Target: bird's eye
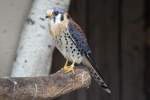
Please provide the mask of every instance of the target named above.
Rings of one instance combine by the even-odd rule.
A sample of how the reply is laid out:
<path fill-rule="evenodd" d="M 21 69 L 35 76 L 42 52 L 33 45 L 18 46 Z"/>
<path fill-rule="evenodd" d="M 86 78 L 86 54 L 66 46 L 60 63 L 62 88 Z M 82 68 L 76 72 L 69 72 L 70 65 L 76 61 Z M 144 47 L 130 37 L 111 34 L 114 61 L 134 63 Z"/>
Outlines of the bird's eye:
<path fill-rule="evenodd" d="M 53 12 L 56 17 L 59 13 L 58 11 L 57 11 L 55 11 Z"/>

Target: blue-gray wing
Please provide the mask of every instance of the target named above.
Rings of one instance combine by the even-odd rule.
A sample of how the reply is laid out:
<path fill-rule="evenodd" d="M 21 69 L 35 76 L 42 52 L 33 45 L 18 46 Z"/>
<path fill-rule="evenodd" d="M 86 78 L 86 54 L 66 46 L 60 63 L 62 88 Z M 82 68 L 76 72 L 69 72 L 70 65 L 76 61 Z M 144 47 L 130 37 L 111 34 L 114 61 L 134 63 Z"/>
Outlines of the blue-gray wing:
<path fill-rule="evenodd" d="M 87 42 L 87 40 L 83 31 L 77 23 L 76 24 L 73 20 L 69 20 L 71 21 L 68 23 L 68 30 L 71 36 L 72 40 L 76 46 L 81 52 L 81 54 L 85 56 L 89 61 L 92 65 L 92 66 L 96 66 L 96 63 L 90 48 Z"/>
<path fill-rule="evenodd" d="M 91 53 L 91 51 L 87 42 L 87 40 L 84 33 L 80 27 L 78 27 L 80 26 L 73 21 L 71 19 L 70 22 L 68 24 L 68 30 L 71 36 L 72 40 L 80 51 L 83 53 L 81 54 L 86 53 Z"/>
<path fill-rule="evenodd" d="M 104 81 L 101 74 L 100 73 L 100 72 L 97 68 L 97 66 L 92 54 L 92 53 L 89 47 L 85 36 L 82 30 L 79 26 L 79 25 L 75 23 L 75 22 L 71 20 L 68 25 L 68 30 L 71 36 L 71 38 L 73 42 L 76 46 L 79 50 L 80 48 L 81 53 L 85 55 L 83 56 L 85 56 L 87 60 L 92 66 L 88 66 L 89 71 L 91 74 L 91 75 L 95 80 L 106 92 L 111 93 L 111 92 L 107 85 Z"/>

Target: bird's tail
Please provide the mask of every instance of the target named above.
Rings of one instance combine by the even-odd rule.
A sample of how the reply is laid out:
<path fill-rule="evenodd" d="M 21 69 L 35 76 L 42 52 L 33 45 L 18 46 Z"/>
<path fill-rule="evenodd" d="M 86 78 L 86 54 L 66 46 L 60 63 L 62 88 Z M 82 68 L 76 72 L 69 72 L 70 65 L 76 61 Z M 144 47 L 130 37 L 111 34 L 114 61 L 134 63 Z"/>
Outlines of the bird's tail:
<path fill-rule="evenodd" d="M 107 93 L 111 93 L 111 91 L 108 86 L 104 81 L 101 74 L 99 72 L 96 67 L 96 63 L 93 62 L 93 59 L 92 59 L 88 57 L 85 58 L 87 58 L 85 62 L 84 60 L 84 62 L 87 66 L 90 73 L 92 77 L 97 83 L 97 84 L 101 86 L 101 88 L 107 92 Z"/>
<path fill-rule="evenodd" d="M 102 76 L 95 70 L 96 69 L 91 66 L 89 67 L 88 68 L 91 75 L 97 83 L 98 84 L 103 88 L 101 89 L 104 89 L 107 93 L 111 93 L 111 91 L 108 86 L 104 81 L 102 77 Z"/>

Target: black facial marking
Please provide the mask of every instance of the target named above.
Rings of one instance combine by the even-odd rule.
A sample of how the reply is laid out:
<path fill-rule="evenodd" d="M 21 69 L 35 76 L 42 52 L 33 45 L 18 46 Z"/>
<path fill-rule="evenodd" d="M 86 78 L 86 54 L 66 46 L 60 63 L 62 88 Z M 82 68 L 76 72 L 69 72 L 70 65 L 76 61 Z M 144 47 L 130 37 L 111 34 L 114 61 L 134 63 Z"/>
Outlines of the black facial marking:
<path fill-rule="evenodd" d="M 59 13 L 58 11 L 54 11 L 53 13 L 56 17 Z"/>
<path fill-rule="evenodd" d="M 61 21 L 65 20 L 64 19 L 64 17 L 61 13 Z"/>
<path fill-rule="evenodd" d="M 55 24 L 56 21 L 56 18 L 54 16 L 53 20 Z"/>

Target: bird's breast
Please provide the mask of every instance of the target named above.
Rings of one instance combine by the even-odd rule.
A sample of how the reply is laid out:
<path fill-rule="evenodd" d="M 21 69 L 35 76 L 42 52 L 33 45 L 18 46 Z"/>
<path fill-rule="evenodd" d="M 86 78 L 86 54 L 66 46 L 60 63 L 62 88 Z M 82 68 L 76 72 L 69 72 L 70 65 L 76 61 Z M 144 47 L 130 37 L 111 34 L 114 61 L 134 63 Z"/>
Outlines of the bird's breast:
<path fill-rule="evenodd" d="M 63 31 L 63 33 L 61 33 L 58 37 L 57 35 L 55 40 L 56 42 L 56 46 L 59 51 L 63 54 L 65 58 L 73 62 L 73 61 L 77 63 L 81 63 L 83 58 L 83 56 L 79 48 L 77 48 L 77 47 L 72 40 L 70 35 L 67 31 Z"/>
<path fill-rule="evenodd" d="M 56 24 L 58 25 L 54 25 L 50 27 L 50 34 L 54 37 L 61 35 L 63 32 L 64 31 L 66 30 L 66 27 L 60 24 Z"/>
<path fill-rule="evenodd" d="M 67 30 L 68 21 L 64 20 L 66 21 L 64 21 L 57 23 L 50 22 L 50 34 L 53 34 L 51 35 L 55 37 L 58 36 L 64 32 L 66 30 Z"/>

